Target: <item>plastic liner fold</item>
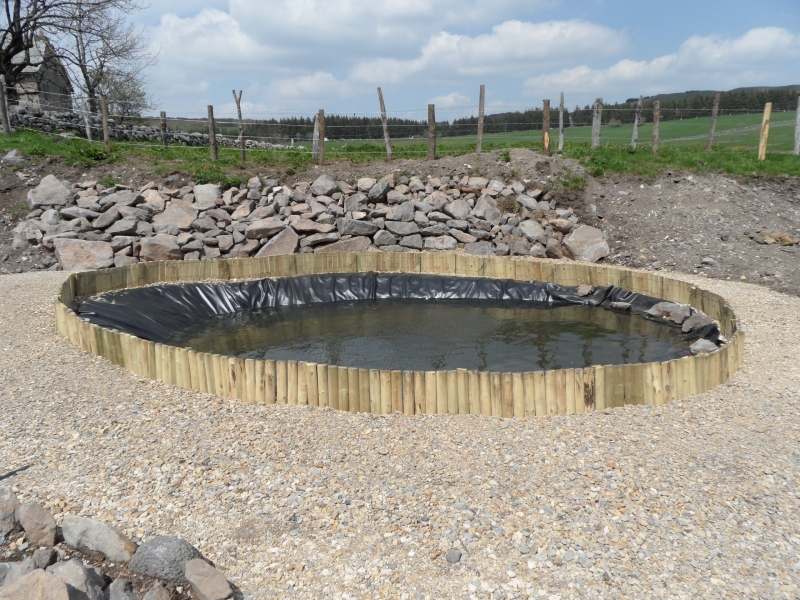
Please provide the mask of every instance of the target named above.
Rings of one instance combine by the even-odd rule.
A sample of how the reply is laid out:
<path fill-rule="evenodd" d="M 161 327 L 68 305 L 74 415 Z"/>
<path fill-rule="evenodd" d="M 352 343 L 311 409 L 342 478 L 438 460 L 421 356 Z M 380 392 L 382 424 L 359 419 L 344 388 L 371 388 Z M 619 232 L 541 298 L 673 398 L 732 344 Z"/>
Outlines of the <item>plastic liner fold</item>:
<path fill-rule="evenodd" d="M 89 298 L 77 299 L 74 308 L 78 315 L 99 326 L 113 329 L 155 342 L 166 343 L 180 330 L 211 317 L 247 310 L 343 301 L 372 301 L 385 299 L 432 300 L 486 300 L 507 303 L 509 307 L 524 305 L 539 309 L 544 309 L 570 305 L 596 306 L 598 310 L 611 309 L 611 303 L 628 303 L 632 314 L 675 327 L 681 327 L 646 312 L 663 300 L 627 291 L 615 286 L 595 287 L 588 296 L 579 296 L 577 287 L 566 287 L 546 282 L 417 274 L 368 272 L 364 273 L 324 274 L 234 282 L 207 282 L 167 284 L 109 292 Z M 715 323 L 687 333 L 686 340 L 703 338 L 718 343 L 721 335 Z"/>

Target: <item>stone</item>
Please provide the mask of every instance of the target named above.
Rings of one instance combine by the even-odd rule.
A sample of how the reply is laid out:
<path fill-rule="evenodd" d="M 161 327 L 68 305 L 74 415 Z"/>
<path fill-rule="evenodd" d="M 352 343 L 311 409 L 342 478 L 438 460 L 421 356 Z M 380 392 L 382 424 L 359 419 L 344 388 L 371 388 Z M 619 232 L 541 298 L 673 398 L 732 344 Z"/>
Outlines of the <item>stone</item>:
<path fill-rule="evenodd" d="M 356 187 L 358 191 L 363 192 L 369 192 L 370 190 L 377 182 L 374 178 L 359 178 Z"/>
<path fill-rule="evenodd" d="M 499 242 L 495 244 L 495 248 L 494 252 L 496 256 L 504 256 L 508 255 L 509 251 L 509 246 L 505 243 Z"/>
<path fill-rule="evenodd" d="M 12 583 L 5 583 L 0 589 L 0 600 L 70 600 L 70 596 L 66 585 L 56 577 L 43 570 L 37 569 L 20 579 Z"/>
<path fill-rule="evenodd" d="M 379 230 L 373 237 L 373 241 L 376 246 L 382 246 L 393 245 L 397 244 L 398 239 L 393 235 L 387 231 L 383 230 Z"/>
<path fill-rule="evenodd" d="M 52 207 L 63 206 L 69 203 L 73 193 L 54 175 L 51 174 L 44 177 L 36 188 L 29 190 L 27 196 L 28 204 L 32 210 L 43 207 Z"/>
<path fill-rule="evenodd" d="M 258 240 L 249 240 L 244 243 L 237 243 L 229 253 L 229 258 L 245 258 L 250 256 L 259 248 L 259 244 Z M 184 258 L 184 260 L 189 259 L 188 253 Z"/>
<path fill-rule="evenodd" d="M 9 567 L 5 576 L 3 583 L 6 586 L 20 580 L 36 569 L 34 560 L 30 557 L 26 557 L 20 561 L 8 563 Z"/>
<path fill-rule="evenodd" d="M 547 242 L 547 236 L 545 231 L 539 223 L 533 220 L 523 220 L 518 226 L 522 233 L 529 241 L 533 243 L 537 242 L 545 246 Z"/>
<path fill-rule="evenodd" d="M 185 565 L 190 559 L 203 558 L 201 553 L 188 542 L 172 536 L 157 536 L 148 540 L 139 547 L 128 566 L 128 571 L 139 574 L 163 579 L 173 582 L 184 582 Z M 292 230 L 287 230 L 293 234 Z"/>
<path fill-rule="evenodd" d="M 426 215 L 429 220 L 445 223 L 448 221 L 452 220 L 450 216 L 444 213 L 436 211 L 431 211 Z"/>
<path fill-rule="evenodd" d="M 311 185 L 311 192 L 316 196 L 329 196 L 338 191 L 339 191 L 339 186 L 329 175 L 323 174 L 314 181 Z"/>
<path fill-rule="evenodd" d="M 451 548 L 446 554 L 446 561 L 452 564 L 458 563 L 462 557 L 462 551 L 456 548 Z"/>
<path fill-rule="evenodd" d="M 234 241 L 233 236 L 229 235 L 218 235 L 217 238 L 218 246 L 221 252 L 226 252 L 230 250 L 234 245 Z"/>
<path fill-rule="evenodd" d="M 565 234 L 569 233 L 572 229 L 574 225 L 572 222 L 566 219 L 553 219 L 548 221 L 549 225 L 556 231 Z"/>
<path fill-rule="evenodd" d="M 166 200 L 158 191 L 150 189 L 141 193 L 145 201 L 145 203 L 141 206 L 148 206 L 155 210 L 153 212 L 159 212 L 164 210 L 166 205 Z"/>
<path fill-rule="evenodd" d="M 455 219 L 464 220 L 469 216 L 472 210 L 472 209 L 467 201 L 459 199 L 447 204 L 444 208 L 444 212 Z"/>
<path fill-rule="evenodd" d="M 221 572 L 202 559 L 193 559 L 186 562 L 185 573 L 185 577 L 191 585 L 194 597 L 200 600 L 224 600 L 233 597 L 233 591 L 225 577 Z"/>
<path fill-rule="evenodd" d="M 378 226 L 373 223 L 351 219 L 341 218 L 337 223 L 337 228 L 340 235 L 369 236 L 374 234 L 379 230 Z"/>
<path fill-rule="evenodd" d="M 148 591 L 144 596 L 143 600 L 170 600 L 171 597 L 169 592 L 160 582 L 156 582 Z"/>
<path fill-rule="evenodd" d="M 1 588 L 7 575 L 11 568 L 11 565 L 8 563 L 0 563 L 0 586 Z"/>
<path fill-rule="evenodd" d="M 651 307 L 646 313 L 652 316 L 659 317 L 667 319 L 679 325 L 688 319 L 691 315 L 691 309 L 690 305 L 671 302 L 659 302 Z"/>
<path fill-rule="evenodd" d="M 719 348 L 714 343 L 708 340 L 701 338 L 694 342 L 690 347 L 690 351 L 692 355 L 704 354 L 714 352 Z"/>
<path fill-rule="evenodd" d="M 217 200 L 222 200 L 222 191 L 220 186 L 216 184 L 205 184 L 201 185 L 195 185 L 193 190 L 195 201 L 194 203 L 199 210 L 205 210 L 213 208 L 216 206 Z"/>
<path fill-rule="evenodd" d="M 439 236 L 448 234 L 449 228 L 445 224 L 441 223 L 436 223 L 438 224 L 424 228 L 420 231 L 421 235 L 426 236 Z"/>
<path fill-rule="evenodd" d="M 57 558 L 57 551 L 53 548 L 37 548 L 31 557 L 35 568 L 45 569 L 56 562 Z"/>
<path fill-rule="evenodd" d="M 76 558 L 66 561 L 62 561 L 48 567 L 46 571 L 67 585 L 71 597 L 73 593 L 70 587 L 84 594 L 81 598 L 88 598 L 88 600 L 102 600 L 105 583 L 104 579 L 93 569 L 87 569 L 82 561 Z"/>
<path fill-rule="evenodd" d="M 702 313 L 697 312 L 690 316 L 682 325 L 682 332 L 686 333 L 714 324 L 714 320 Z"/>
<path fill-rule="evenodd" d="M 53 240 L 56 258 L 64 271 L 93 270 L 112 267 L 114 259 L 114 253 L 110 243 L 99 241 L 88 241 L 75 239 L 57 238 Z"/>
<path fill-rule="evenodd" d="M 107 234 L 113 235 L 121 235 L 125 236 L 135 234 L 137 230 L 138 219 L 133 218 L 124 218 L 115 222 L 105 230 Z"/>
<path fill-rule="evenodd" d="M 400 247 L 411 248 L 421 250 L 424 245 L 422 235 L 417 234 L 402 237 L 399 243 Z"/>
<path fill-rule="evenodd" d="M 370 238 L 361 236 L 339 241 L 328 245 L 319 247 L 315 249 L 315 252 L 358 252 L 365 251 L 371 244 Z"/>
<path fill-rule="evenodd" d="M 529 255 L 534 257 L 541 258 L 546 258 L 546 248 L 542 243 L 536 242 L 531 245 Z"/>
<path fill-rule="evenodd" d="M 18 499 L 10 487 L 4 486 L 0 486 L 0 537 L 4 537 L 13 529 L 17 522 L 16 511 L 20 504 Z"/>
<path fill-rule="evenodd" d="M 27 220 L 19 222 L 12 231 L 12 249 L 24 248 L 30 243 L 36 243 L 37 239 L 41 239 L 42 233 L 32 222 Z"/>
<path fill-rule="evenodd" d="M 370 201 L 379 202 L 384 201 L 391 186 L 391 182 L 387 179 L 381 179 L 371 187 L 368 194 L 368 198 Z"/>
<path fill-rule="evenodd" d="M 95 553 L 102 554 L 107 560 L 117 563 L 122 563 L 130 561 L 136 551 L 136 545 L 117 528 L 95 519 L 74 515 L 65 515 L 62 524 L 62 531 L 65 542 L 71 547 L 88 554 Z"/>
<path fill-rule="evenodd" d="M 458 243 L 455 238 L 446 235 L 444 236 L 434 236 L 425 238 L 424 248 L 429 250 L 440 251 L 452 250 L 457 248 Z"/>
<path fill-rule="evenodd" d="M 586 284 L 582 284 L 578 286 L 576 294 L 580 297 L 584 297 L 590 295 L 594 289 L 592 286 Z"/>
<path fill-rule="evenodd" d="M 529 255 L 530 249 L 530 243 L 523 239 L 518 238 L 509 245 L 509 252 L 511 256 L 518 256 Z"/>
<path fill-rule="evenodd" d="M 196 231 L 202 232 L 206 232 L 214 230 L 218 228 L 216 222 L 212 219 L 208 217 L 204 217 L 195 220 L 192 224 L 192 229 Z"/>
<path fill-rule="evenodd" d="M 253 210 L 246 219 L 250 221 L 250 222 L 254 222 L 258 220 L 275 216 L 276 212 L 276 204 L 271 204 L 263 207 L 258 207 Z"/>
<path fill-rule="evenodd" d="M 118 578 L 113 580 L 111 584 L 106 589 L 103 596 L 103 600 L 139 600 L 133 590 L 132 582 L 124 578 Z"/>
<path fill-rule="evenodd" d="M 290 227 L 286 227 L 285 229 L 273 237 L 264 245 L 261 248 L 255 256 L 260 257 L 287 254 L 291 254 L 295 252 L 298 246 L 299 241 L 299 237 L 295 231 Z"/>
<path fill-rule="evenodd" d="M 589 262 L 596 262 L 609 255 L 610 250 L 601 230 L 585 225 L 581 225 L 563 239 L 563 245 L 570 256 L 575 260 Z"/>
<path fill-rule="evenodd" d="M 255 221 L 248 225 L 245 231 L 245 234 L 248 239 L 253 239 L 260 240 L 271 236 L 286 229 L 286 223 L 273 218 L 266 218 Z"/>
<path fill-rule="evenodd" d="M 545 249 L 546 257 L 555 259 L 559 259 L 564 258 L 564 254 L 562 245 L 557 238 L 548 238 Z"/>
<path fill-rule="evenodd" d="M 147 210 L 139 208 L 127 206 L 117 205 L 120 215 L 124 218 L 134 218 L 140 220 L 149 220 L 152 213 Z"/>
<path fill-rule="evenodd" d="M 388 191 L 386 198 L 387 203 L 391 205 L 396 204 L 400 204 L 410 200 L 410 195 L 402 192 L 402 191 L 396 189 Z"/>
<path fill-rule="evenodd" d="M 360 211 L 366 206 L 367 202 L 367 196 L 362 193 L 357 193 L 348 197 L 344 201 L 344 211 L 349 213 Z"/>
<path fill-rule="evenodd" d="M 176 237 L 168 234 L 157 234 L 154 236 L 141 239 L 141 246 L 139 256 L 142 260 L 150 261 L 181 260 L 183 255 L 177 243 Z"/>
<path fill-rule="evenodd" d="M 477 241 L 477 238 L 467 233 L 454 228 L 448 230 L 449 235 L 455 238 L 458 242 L 463 243 L 473 243 Z"/>
<path fill-rule="evenodd" d="M 300 243 L 301 247 L 312 247 L 337 241 L 340 239 L 339 233 L 334 232 L 328 233 L 320 233 L 312 235 L 302 239 Z"/>
<path fill-rule="evenodd" d="M 499 193 L 503 191 L 505 187 L 504 183 L 498 180 L 490 180 L 485 188 L 492 190 Z"/>
<path fill-rule="evenodd" d="M 522 194 L 516 197 L 516 201 L 522 206 L 526 209 L 532 212 L 535 212 L 539 211 L 537 202 L 532 198 L 526 195 Z"/>
<path fill-rule="evenodd" d="M 195 208 L 184 203 L 173 201 L 163 212 L 153 217 L 152 221 L 154 225 L 172 225 L 181 230 L 187 230 L 191 228 L 192 224 L 197 218 L 198 210 Z"/>
<path fill-rule="evenodd" d="M 85 218 L 89 219 L 93 219 L 99 216 L 99 213 L 94 211 L 78 207 L 79 206 L 70 206 L 61 210 L 60 214 L 68 219 Z"/>
<path fill-rule="evenodd" d="M 406 236 L 419 233 L 419 228 L 415 223 L 411 222 L 391 221 L 387 221 L 385 224 L 385 228 L 391 233 L 402 236 Z M 447 231 L 446 226 L 443 230 Z"/>
<path fill-rule="evenodd" d="M 631 307 L 631 304 L 627 302 L 618 301 L 616 302 L 612 302 L 609 304 L 610 308 L 614 310 L 625 311 L 630 311 Z"/>
<path fill-rule="evenodd" d="M 488 182 L 487 178 L 479 177 L 469 177 L 467 185 L 469 187 L 480 191 L 486 189 Z"/>
<path fill-rule="evenodd" d="M 410 200 L 389 209 L 389 210 L 386 216 L 387 221 L 411 222 L 414 218 L 415 209 L 412 202 Z"/>
<path fill-rule="evenodd" d="M 464 251 L 468 254 L 478 256 L 490 256 L 494 255 L 494 249 L 492 244 L 487 241 L 479 241 L 477 242 L 467 243 L 464 248 Z"/>
<path fill-rule="evenodd" d="M 114 266 L 117 267 L 126 266 L 140 262 L 136 257 L 128 255 L 115 255 L 114 260 Z"/>
<path fill-rule="evenodd" d="M 324 224 L 305 219 L 300 219 L 290 223 L 290 226 L 299 233 L 329 233 L 335 229 L 334 225 L 328 224 Z"/>
<path fill-rule="evenodd" d="M 8 164 L 21 164 L 24 162 L 24 158 L 22 157 L 17 149 L 13 149 L 2 158 L 2 162 Z"/>
<path fill-rule="evenodd" d="M 482 195 L 476 203 L 470 214 L 473 216 L 486 220 L 494 224 L 499 224 L 502 218 L 502 213 L 497 209 L 493 199 L 486 195 Z"/>
<path fill-rule="evenodd" d="M 419 177 L 415 176 L 410 179 L 408 185 L 410 192 L 417 192 L 424 191 L 426 186 Z"/>

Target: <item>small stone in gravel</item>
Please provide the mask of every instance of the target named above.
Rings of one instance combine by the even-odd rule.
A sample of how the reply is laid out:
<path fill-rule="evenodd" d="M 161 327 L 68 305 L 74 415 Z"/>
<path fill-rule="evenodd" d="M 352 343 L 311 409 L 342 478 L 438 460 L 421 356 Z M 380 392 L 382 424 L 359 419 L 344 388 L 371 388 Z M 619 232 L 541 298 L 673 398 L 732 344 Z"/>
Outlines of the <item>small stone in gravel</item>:
<path fill-rule="evenodd" d="M 171 581 L 183 581 L 186 563 L 193 559 L 202 558 L 202 554 L 188 542 L 171 536 L 157 536 L 147 541 L 139 547 L 129 565 L 129 571 L 145 575 L 162 578 Z"/>
<path fill-rule="evenodd" d="M 704 339 L 699 339 L 690 346 L 690 352 L 694 355 L 715 352 L 718 348 L 714 343 L 708 340 Z"/>
<path fill-rule="evenodd" d="M 205 560 L 199 559 L 192 559 L 186 563 L 185 576 L 192 586 L 192 590 L 195 596 L 200 600 L 223 600 L 231 597 L 233 593 L 230 586 L 225 577 L 220 571 L 208 564 Z"/>
<path fill-rule="evenodd" d="M 50 512 L 42 506 L 36 503 L 27 503 L 21 505 L 17 510 L 17 517 L 24 530 L 29 541 L 33 544 L 43 546 L 51 546 L 55 545 L 56 533 L 56 523 Z"/>
<path fill-rule="evenodd" d="M 54 576 L 42 570 L 36 569 L 21 579 L 11 584 L 6 583 L 0 590 L 0 599 L 5 600 L 71 600 L 66 585 Z"/>
<path fill-rule="evenodd" d="M 101 600 L 103 597 L 103 589 L 105 582 L 102 577 L 94 568 L 87 568 L 80 559 L 73 559 L 68 561 L 59 562 L 47 568 L 46 571 L 68 585 L 83 593 L 90 600 Z"/>
<path fill-rule="evenodd" d="M 75 515 L 66 515 L 63 520 L 62 529 L 65 542 L 72 547 L 86 553 L 102 553 L 106 559 L 115 562 L 129 562 L 136 551 L 136 545 L 125 536 L 119 529 L 97 520 Z"/>
<path fill-rule="evenodd" d="M 4 536 L 17 524 L 16 511 L 20 503 L 11 488 L 4 486 L 0 486 L 0 536 Z"/>
<path fill-rule="evenodd" d="M 129 580 L 122 578 L 117 578 L 107 587 L 102 597 L 105 600 L 138 600 L 136 595 L 134 594 L 132 584 Z"/>
<path fill-rule="evenodd" d="M 462 551 L 456 548 L 452 548 L 447 552 L 446 556 L 446 560 L 450 563 L 454 564 L 459 562 L 462 557 Z"/>

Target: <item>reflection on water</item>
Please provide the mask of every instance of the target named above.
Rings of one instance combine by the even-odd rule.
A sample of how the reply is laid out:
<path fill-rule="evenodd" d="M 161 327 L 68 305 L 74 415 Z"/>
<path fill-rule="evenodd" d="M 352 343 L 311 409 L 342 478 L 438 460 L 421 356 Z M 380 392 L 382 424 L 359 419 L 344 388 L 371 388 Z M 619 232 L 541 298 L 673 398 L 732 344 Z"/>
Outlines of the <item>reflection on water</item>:
<path fill-rule="evenodd" d="M 462 368 L 484 371 L 527 371 L 660 361 L 675 357 L 675 351 L 688 347 L 678 330 L 633 315 L 616 313 L 600 308 L 572 306 L 546 309 L 504 305 L 495 301 L 455 300 L 451 301 L 379 300 L 329 303 L 246 311 L 205 320 L 179 332 L 171 339 L 171 344 L 201 351 L 248 358 L 295 360 L 374 369 L 423 370 L 446 370 Z"/>

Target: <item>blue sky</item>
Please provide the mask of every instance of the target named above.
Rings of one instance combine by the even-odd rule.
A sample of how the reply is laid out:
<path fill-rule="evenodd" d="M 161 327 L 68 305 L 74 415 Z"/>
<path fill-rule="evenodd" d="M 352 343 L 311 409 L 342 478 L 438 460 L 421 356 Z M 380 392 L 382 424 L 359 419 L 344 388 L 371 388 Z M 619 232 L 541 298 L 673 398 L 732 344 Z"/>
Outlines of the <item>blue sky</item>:
<path fill-rule="evenodd" d="M 397 116 L 424 118 L 427 103 L 435 102 L 439 120 L 476 113 L 479 84 L 487 84 L 487 112 L 539 106 L 543 97 L 556 101 L 562 90 L 570 107 L 590 103 L 596 96 L 612 102 L 636 96 L 693 89 L 728 89 L 739 86 L 800 84 L 800 1 L 759 2 L 701 0 L 662 2 L 618 0 L 557 1 L 553 0 L 231 0 L 201 3 L 182 0 L 161 0 L 135 17 L 159 53 L 159 63 L 150 72 L 150 91 L 158 107 L 175 116 L 203 116 L 207 104 L 214 104 L 217 115 L 233 114 L 232 88 L 243 89 L 244 115 L 260 118 L 310 114 L 322 107 L 329 113 L 374 113 L 377 109 L 376 86 L 382 86 L 388 110 Z"/>

